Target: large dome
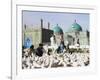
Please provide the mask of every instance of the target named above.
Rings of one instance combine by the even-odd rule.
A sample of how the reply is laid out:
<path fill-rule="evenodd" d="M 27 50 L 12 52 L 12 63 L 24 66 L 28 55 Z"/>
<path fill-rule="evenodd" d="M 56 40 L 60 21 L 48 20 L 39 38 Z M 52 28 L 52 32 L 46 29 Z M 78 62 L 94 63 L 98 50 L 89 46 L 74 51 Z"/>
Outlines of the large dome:
<path fill-rule="evenodd" d="M 70 30 L 74 32 L 78 31 L 82 31 L 82 27 L 75 21 L 72 25 Z"/>
<path fill-rule="evenodd" d="M 53 29 L 54 33 L 55 33 L 63 34 L 63 30 L 59 27 L 61 26 L 58 26 L 58 23 Z"/>

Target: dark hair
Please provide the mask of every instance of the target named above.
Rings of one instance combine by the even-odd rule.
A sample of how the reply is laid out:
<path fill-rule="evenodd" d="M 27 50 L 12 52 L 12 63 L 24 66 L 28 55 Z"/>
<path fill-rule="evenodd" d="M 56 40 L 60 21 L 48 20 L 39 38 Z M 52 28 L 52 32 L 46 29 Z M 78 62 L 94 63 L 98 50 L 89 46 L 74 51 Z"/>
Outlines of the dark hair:
<path fill-rule="evenodd" d="M 40 42 L 39 46 L 43 46 L 42 42 L 41 44 Z"/>
<path fill-rule="evenodd" d="M 25 49 L 25 46 L 22 46 L 22 49 Z"/>
<path fill-rule="evenodd" d="M 32 45 L 31 44 L 30 49 L 34 49 L 34 45 Z"/>

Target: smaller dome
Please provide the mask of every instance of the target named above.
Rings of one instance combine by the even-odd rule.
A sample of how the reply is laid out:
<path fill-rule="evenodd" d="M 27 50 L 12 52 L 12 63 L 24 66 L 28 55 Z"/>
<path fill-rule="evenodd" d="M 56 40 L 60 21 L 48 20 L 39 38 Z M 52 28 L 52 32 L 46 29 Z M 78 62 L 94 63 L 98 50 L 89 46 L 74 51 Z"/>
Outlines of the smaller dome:
<path fill-rule="evenodd" d="M 76 19 L 75 21 L 72 25 L 70 31 L 74 31 L 74 32 L 78 31 L 82 31 L 82 27 L 76 22 Z"/>
<path fill-rule="evenodd" d="M 58 23 L 53 29 L 54 33 L 55 33 L 63 34 L 63 30 L 59 27 L 61 26 L 58 26 Z"/>

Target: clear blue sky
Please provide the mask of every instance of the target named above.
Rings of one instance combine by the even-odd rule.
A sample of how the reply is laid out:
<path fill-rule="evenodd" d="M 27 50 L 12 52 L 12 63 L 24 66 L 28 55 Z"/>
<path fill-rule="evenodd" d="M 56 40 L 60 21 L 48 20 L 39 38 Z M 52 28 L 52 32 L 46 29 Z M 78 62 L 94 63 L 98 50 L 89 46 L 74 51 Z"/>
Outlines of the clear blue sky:
<path fill-rule="evenodd" d="M 31 26 L 29 25 L 33 25 L 33 27 L 37 25 L 40 25 L 40 19 L 42 18 L 44 22 L 44 27 L 47 28 L 47 23 L 50 22 L 50 26 L 51 30 L 55 25 L 56 27 L 56 23 L 57 24 L 62 28 L 64 32 L 67 32 L 68 30 L 74 22 L 76 20 L 77 23 L 80 24 L 83 30 L 89 30 L 89 14 L 87 13 L 61 13 L 57 12 L 59 13 L 53 12 L 43 12 L 29 11 L 23 11 L 23 15 L 22 13 L 23 17 L 23 26 L 25 24 Z"/>

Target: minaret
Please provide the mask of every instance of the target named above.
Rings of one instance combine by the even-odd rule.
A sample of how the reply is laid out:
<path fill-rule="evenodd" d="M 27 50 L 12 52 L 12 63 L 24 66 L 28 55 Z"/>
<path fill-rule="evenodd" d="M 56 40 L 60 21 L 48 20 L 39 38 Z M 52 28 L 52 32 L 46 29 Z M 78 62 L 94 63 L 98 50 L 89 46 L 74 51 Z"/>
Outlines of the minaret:
<path fill-rule="evenodd" d="M 43 19 L 41 19 L 41 30 L 43 27 Z"/>
<path fill-rule="evenodd" d="M 27 25 L 26 27 L 26 23 L 24 26 L 24 29 L 26 29 Z"/>
<path fill-rule="evenodd" d="M 40 43 L 44 42 L 43 41 L 43 37 L 42 39 L 43 33 L 43 19 L 41 18 L 40 22 L 41 20 L 40 25 L 41 32 L 40 30 L 41 34 L 41 39 Z"/>
<path fill-rule="evenodd" d="M 50 29 L 50 23 L 48 21 L 48 29 Z"/>

